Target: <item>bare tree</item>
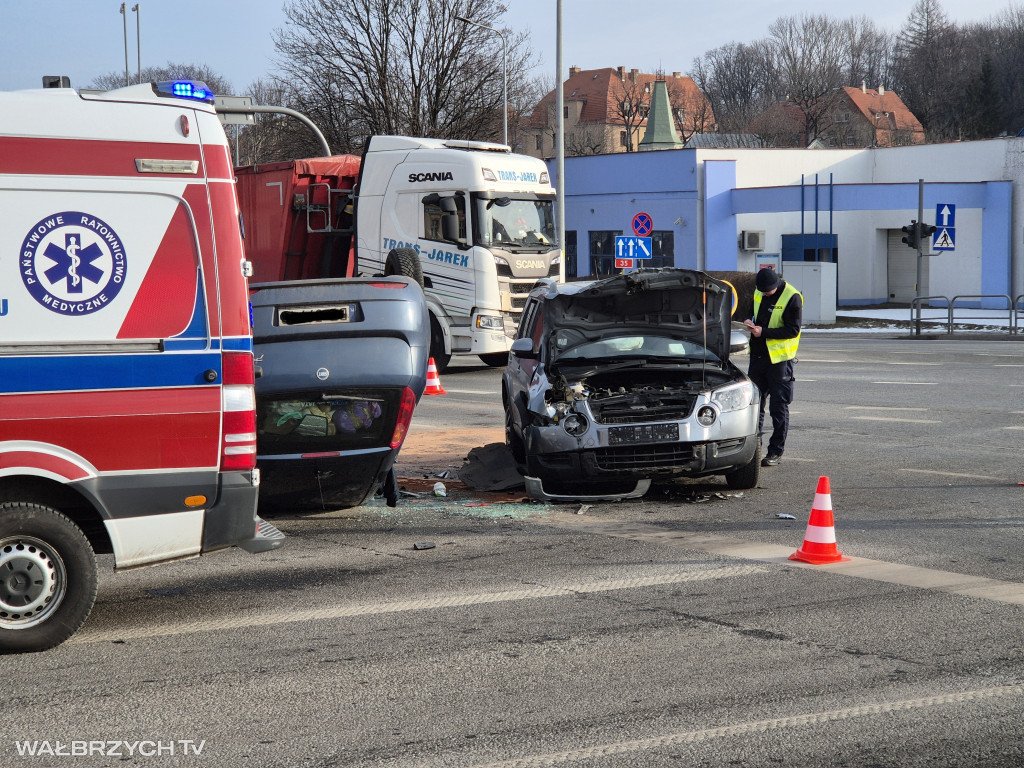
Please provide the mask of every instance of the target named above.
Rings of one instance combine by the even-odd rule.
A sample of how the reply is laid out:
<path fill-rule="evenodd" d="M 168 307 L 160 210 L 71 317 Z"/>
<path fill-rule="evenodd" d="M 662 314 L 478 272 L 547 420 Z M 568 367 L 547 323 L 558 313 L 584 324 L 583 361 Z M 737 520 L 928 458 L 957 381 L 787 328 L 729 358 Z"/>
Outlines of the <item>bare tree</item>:
<path fill-rule="evenodd" d="M 780 93 L 774 59 L 766 41 L 759 41 L 752 44 L 732 43 L 710 51 L 694 61 L 690 76 L 709 100 L 719 131 L 726 133 L 744 132 L 753 119 L 784 94 Z"/>
<path fill-rule="evenodd" d="M 570 130 L 566 131 L 565 138 L 565 156 L 574 157 L 602 154 L 605 145 L 603 128 L 585 124 L 577 124 Z"/>
<path fill-rule="evenodd" d="M 228 95 L 232 93 L 231 85 L 226 79 L 204 64 L 168 62 L 164 67 L 147 67 L 141 70 L 141 81 L 145 83 L 175 80 L 190 80 L 203 82 L 217 94 Z M 110 90 L 125 86 L 125 78 L 123 71 L 114 71 L 96 77 L 87 87 L 102 90 Z"/>
<path fill-rule="evenodd" d="M 917 0 L 910 13 L 898 43 L 896 69 L 896 86 L 904 102 L 922 124 L 928 137 L 934 141 L 957 138 L 957 113 L 961 107 L 950 98 L 950 93 L 963 90 L 963 76 L 960 72 L 961 60 L 962 38 L 955 26 L 950 23 L 938 0 Z"/>
<path fill-rule="evenodd" d="M 649 83 L 645 85 L 634 71 L 617 80 L 613 77 L 612 88 L 613 112 L 617 119 L 621 120 L 625 134 L 625 152 L 631 152 L 637 151 L 640 127 L 646 119 L 650 109 L 650 98 Z"/>
<path fill-rule="evenodd" d="M 368 134 L 402 134 L 431 137 L 500 140 L 504 102 L 502 91 L 503 61 L 507 67 L 510 95 L 522 88 L 531 55 L 526 34 L 503 29 L 507 46 L 503 56 L 502 40 L 497 34 L 456 19 L 461 16 L 498 30 L 505 6 L 495 0 L 289 0 L 284 9 L 288 24 L 274 33 L 282 76 L 294 85 L 294 102 L 317 123 L 340 152 L 360 149 Z"/>
<path fill-rule="evenodd" d="M 832 115 L 843 85 L 844 40 L 841 26 L 825 15 L 802 14 L 798 17 L 786 17 L 776 20 L 770 27 L 771 42 L 777 68 L 788 95 L 788 101 L 795 105 L 803 115 L 805 137 L 808 144 L 832 124 Z"/>

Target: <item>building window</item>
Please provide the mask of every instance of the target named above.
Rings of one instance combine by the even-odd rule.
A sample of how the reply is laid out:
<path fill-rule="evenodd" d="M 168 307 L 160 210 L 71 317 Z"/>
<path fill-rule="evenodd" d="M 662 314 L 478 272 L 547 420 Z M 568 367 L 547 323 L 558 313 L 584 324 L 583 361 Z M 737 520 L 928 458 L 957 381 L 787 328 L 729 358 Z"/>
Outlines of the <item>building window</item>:
<path fill-rule="evenodd" d="M 627 134 L 625 130 L 619 132 L 619 145 L 623 147 L 627 147 Z"/>
<path fill-rule="evenodd" d="M 674 259 L 674 231 L 670 230 L 666 231 L 652 231 L 651 235 L 652 241 L 652 256 L 650 260 L 645 261 L 642 265 L 654 268 L 667 267 L 671 267 L 675 266 Z"/>
<path fill-rule="evenodd" d="M 648 118 L 650 111 L 650 105 L 645 103 L 641 103 L 638 107 L 638 113 L 640 117 L 644 119 Z"/>
<path fill-rule="evenodd" d="M 535 147 L 538 151 L 543 149 L 543 133 L 538 133 L 535 138 Z"/>
<path fill-rule="evenodd" d="M 855 144 L 855 138 L 854 136 L 850 136 L 846 138 L 846 144 L 849 146 L 854 146 Z"/>
<path fill-rule="evenodd" d="M 563 109 L 563 117 L 564 119 L 568 119 L 569 115 L 569 110 L 568 106 L 564 106 Z"/>
<path fill-rule="evenodd" d="M 602 277 L 616 274 L 614 267 L 614 255 L 615 237 L 622 234 L 622 230 L 613 231 L 589 231 L 590 251 L 590 275 Z"/>

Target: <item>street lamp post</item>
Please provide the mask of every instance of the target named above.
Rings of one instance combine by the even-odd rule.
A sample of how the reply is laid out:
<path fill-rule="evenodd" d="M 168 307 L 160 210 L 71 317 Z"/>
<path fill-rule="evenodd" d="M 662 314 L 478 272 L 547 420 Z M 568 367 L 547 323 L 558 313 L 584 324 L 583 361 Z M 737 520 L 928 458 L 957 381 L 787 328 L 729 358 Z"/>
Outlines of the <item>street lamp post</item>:
<path fill-rule="evenodd" d="M 127 24 L 126 3 L 120 3 L 120 12 L 123 18 L 124 38 L 125 65 L 126 85 L 130 85 L 130 78 L 128 60 L 127 33 Z"/>
<path fill-rule="evenodd" d="M 136 13 L 137 29 L 137 82 L 141 84 L 141 54 L 140 31 L 140 3 L 135 3 L 131 10 Z"/>
<path fill-rule="evenodd" d="M 499 35 L 502 41 L 503 53 L 502 61 L 503 69 L 503 141 L 507 146 L 508 142 L 508 109 L 507 86 L 507 47 L 505 34 L 496 28 L 485 25 L 460 16 L 455 16 L 456 20 L 494 32 Z"/>

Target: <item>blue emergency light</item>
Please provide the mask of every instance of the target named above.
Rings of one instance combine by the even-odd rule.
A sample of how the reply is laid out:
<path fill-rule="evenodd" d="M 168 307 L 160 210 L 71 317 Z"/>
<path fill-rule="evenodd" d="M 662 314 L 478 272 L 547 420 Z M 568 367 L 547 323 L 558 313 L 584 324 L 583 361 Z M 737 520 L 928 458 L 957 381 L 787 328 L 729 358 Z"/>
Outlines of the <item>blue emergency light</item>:
<path fill-rule="evenodd" d="M 154 91 L 158 96 L 188 99 L 213 104 L 214 100 L 214 93 L 205 83 L 197 81 L 181 80 L 157 82 L 153 84 Z"/>

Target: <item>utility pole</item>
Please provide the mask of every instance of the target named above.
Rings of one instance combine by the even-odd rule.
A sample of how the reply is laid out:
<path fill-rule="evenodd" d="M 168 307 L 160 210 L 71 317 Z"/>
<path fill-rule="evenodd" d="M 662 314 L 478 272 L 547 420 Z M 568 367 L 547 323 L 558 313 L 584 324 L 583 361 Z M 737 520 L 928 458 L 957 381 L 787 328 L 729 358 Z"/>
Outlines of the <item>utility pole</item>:
<path fill-rule="evenodd" d="M 126 3 L 122 2 L 120 5 L 120 12 L 123 18 L 124 43 L 125 63 L 126 86 L 130 85 L 130 79 L 128 59 L 127 36 L 127 26 Z"/>
<path fill-rule="evenodd" d="M 564 143 L 565 132 L 564 119 L 564 92 L 562 79 L 563 53 L 563 7 L 562 0 L 557 0 L 556 21 L 556 75 L 555 79 L 556 95 L 556 158 L 557 180 L 557 216 L 558 242 L 562 254 L 561 267 L 563 279 L 566 271 L 566 257 L 565 196 L 565 166 Z"/>
<path fill-rule="evenodd" d="M 140 33 L 140 4 L 136 3 L 131 10 L 136 13 L 137 29 L 137 82 L 141 84 L 141 56 Z"/>

